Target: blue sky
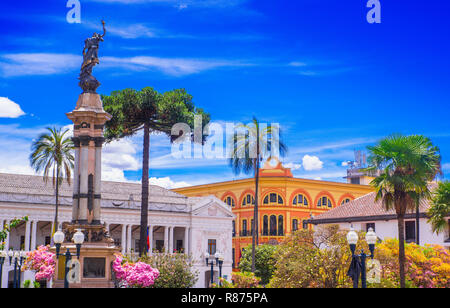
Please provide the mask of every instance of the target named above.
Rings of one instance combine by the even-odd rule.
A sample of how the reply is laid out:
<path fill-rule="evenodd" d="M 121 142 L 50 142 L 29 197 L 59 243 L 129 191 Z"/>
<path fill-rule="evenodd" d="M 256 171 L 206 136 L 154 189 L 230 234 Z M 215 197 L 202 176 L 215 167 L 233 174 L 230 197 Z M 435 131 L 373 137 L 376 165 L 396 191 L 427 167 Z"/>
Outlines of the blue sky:
<path fill-rule="evenodd" d="M 71 124 L 64 114 L 73 109 L 80 91 L 77 82 L 84 39 L 101 30 L 100 20 L 105 19 L 108 32 L 100 49 L 100 65 L 94 69 L 94 75 L 102 84 L 97 92 L 108 95 L 113 90 L 151 86 L 161 92 L 183 87 L 193 95 L 195 104 L 211 113 L 213 122 L 247 122 L 255 115 L 260 121 L 280 123 L 289 151 L 283 162 L 292 167 L 294 176 L 343 182 L 347 170 L 341 163 L 353 159 L 353 150 L 361 150 L 385 136 L 395 132 L 427 135 L 441 149 L 444 173 L 447 178 L 450 173 L 450 76 L 450 29 L 448 15 L 450 8 L 448 1 L 381 1 L 381 24 L 369 24 L 366 20 L 367 9 L 365 0 L 342 1 L 322 0 L 275 1 L 261 0 L 81 0 L 81 24 L 69 24 L 66 20 L 66 0 L 23 1 L 1 1 L 0 23 L 0 172 L 32 173 L 27 161 L 31 141 L 47 126 L 65 126 Z M 171 187 L 212 182 L 244 177 L 233 175 L 225 160 L 175 160 L 170 155 L 170 144 L 165 136 L 151 136 L 150 173 L 153 183 Z M 141 139 L 140 135 L 106 146 L 104 158 L 104 179 L 136 181 L 140 179 Z"/>

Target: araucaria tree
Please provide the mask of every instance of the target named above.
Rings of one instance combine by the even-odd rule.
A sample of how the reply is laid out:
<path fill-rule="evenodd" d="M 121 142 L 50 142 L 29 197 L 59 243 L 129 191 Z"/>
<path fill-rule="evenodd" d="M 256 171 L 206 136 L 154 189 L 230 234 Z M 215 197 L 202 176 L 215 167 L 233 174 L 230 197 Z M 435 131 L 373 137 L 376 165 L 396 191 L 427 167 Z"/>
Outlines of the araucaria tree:
<path fill-rule="evenodd" d="M 413 135 L 409 136 L 399 135 L 392 135 L 380 141 L 374 146 L 369 146 L 369 167 L 365 170 L 370 171 L 380 170 L 380 175 L 373 180 L 370 184 L 375 188 L 376 194 L 376 200 L 381 200 L 386 210 L 394 209 L 396 213 L 398 222 L 399 256 L 400 287 L 405 288 L 405 246 L 404 219 L 407 212 L 415 209 L 420 200 L 431 196 L 429 182 L 433 180 L 440 171 L 440 159 L 439 149 L 433 145 L 429 138 L 419 135 Z"/>
<path fill-rule="evenodd" d="M 46 184 L 48 181 L 49 177 L 52 177 L 52 184 L 55 189 L 56 202 L 54 224 L 54 232 L 58 227 L 59 188 L 65 179 L 70 185 L 72 176 L 71 174 L 74 164 L 74 159 L 73 152 L 74 146 L 72 140 L 67 134 L 69 130 L 62 131 L 61 129 L 51 128 L 47 128 L 48 132 L 41 134 L 38 138 L 32 145 L 32 152 L 29 157 L 31 166 L 39 173 L 43 172 L 43 179 Z"/>
<path fill-rule="evenodd" d="M 107 142 L 112 140 L 135 135 L 138 131 L 143 131 L 142 187 L 141 206 L 141 216 L 139 250 L 140 255 L 146 253 L 148 249 L 146 240 L 147 236 L 148 214 L 149 186 L 149 167 L 150 133 L 163 133 L 170 137 L 170 141 L 174 141 L 177 136 L 172 136 L 171 133 L 172 126 L 177 123 L 185 123 L 192 127 L 194 122 L 194 116 L 198 115 L 202 117 L 203 126 L 209 122 L 209 114 L 204 113 L 202 109 L 195 107 L 192 101 L 192 96 L 183 89 L 178 89 L 166 92 L 161 94 L 149 86 L 139 91 L 132 89 L 126 89 L 112 92 L 110 96 L 102 96 L 105 111 L 112 115 L 112 119 L 105 124 L 105 137 Z"/>
<path fill-rule="evenodd" d="M 252 228 L 252 262 L 251 271 L 255 273 L 255 248 L 258 244 L 258 196 L 260 163 L 262 159 L 271 157 L 277 155 L 283 156 L 287 151 L 287 147 L 281 140 L 279 126 L 261 124 L 255 117 L 252 121 L 249 125 L 242 124 L 237 126 L 230 145 L 231 151 L 231 156 L 229 160 L 230 165 L 235 174 L 243 172 L 247 174 L 253 172 L 255 180 L 254 213 Z"/>

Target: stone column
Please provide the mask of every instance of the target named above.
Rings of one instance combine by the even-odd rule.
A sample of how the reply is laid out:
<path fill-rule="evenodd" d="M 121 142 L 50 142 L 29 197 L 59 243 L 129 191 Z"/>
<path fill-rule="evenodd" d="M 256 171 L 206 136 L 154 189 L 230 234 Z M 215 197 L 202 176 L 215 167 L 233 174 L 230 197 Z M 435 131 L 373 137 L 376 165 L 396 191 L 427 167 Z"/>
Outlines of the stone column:
<path fill-rule="evenodd" d="M 87 199 L 88 193 L 88 174 L 89 146 L 90 136 L 80 136 L 81 145 L 80 152 L 80 187 L 79 204 L 80 202 L 78 219 L 80 223 L 87 223 L 88 215 L 88 197 Z"/>
<path fill-rule="evenodd" d="M 101 164 L 102 146 L 104 141 L 104 137 L 97 137 L 93 140 L 95 140 L 95 165 L 94 188 L 94 199 L 93 222 L 95 223 L 100 221 L 101 203 Z"/>
<path fill-rule="evenodd" d="M 37 235 L 38 221 L 34 220 L 33 222 L 32 220 L 32 230 L 31 241 L 31 245 L 30 250 L 35 250 L 36 248 L 36 239 Z"/>
<path fill-rule="evenodd" d="M 126 252 L 126 231 L 127 225 L 123 224 L 122 225 L 122 237 L 121 242 L 122 250 L 122 254 L 125 254 Z"/>
<path fill-rule="evenodd" d="M 75 149 L 74 163 L 73 180 L 73 193 L 72 216 L 72 222 L 75 223 L 78 217 L 79 207 L 79 195 L 80 191 L 79 189 L 80 185 L 79 180 L 80 182 L 79 170 L 80 148 L 80 142 L 79 138 L 74 137 L 72 139 L 74 143 Z"/>
<path fill-rule="evenodd" d="M 172 254 L 173 254 L 174 246 L 173 248 L 174 244 L 174 240 L 173 242 L 174 236 L 174 227 L 170 227 L 169 230 L 169 253 Z"/>
<path fill-rule="evenodd" d="M 127 253 L 130 253 L 132 248 L 132 225 L 128 225 L 127 236 Z"/>
<path fill-rule="evenodd" d="M 149 252 L 151 256 L 153 252 L 153 227 L 154 227 L 153 225 L 149 225 Z"/>
<path fill-rule="evenodd" d="M 189 254 L 189 227 L 185 227 L 184 242 L 184 250 L 185 254 Z"/>
<path fill-rule="evenodd" d="M 166 253 L 169 252 L 169 248 L 168 233 L 168 227 L 166 226 L 164 226 L 164 248 Z"/>
<path fill-rule="evenodd" d="M 24 249 L 25 251 L 29 251 L 30 249 L 31 231 L 31 222 L 29 219 L 26 223 L 25 232 Z"/>

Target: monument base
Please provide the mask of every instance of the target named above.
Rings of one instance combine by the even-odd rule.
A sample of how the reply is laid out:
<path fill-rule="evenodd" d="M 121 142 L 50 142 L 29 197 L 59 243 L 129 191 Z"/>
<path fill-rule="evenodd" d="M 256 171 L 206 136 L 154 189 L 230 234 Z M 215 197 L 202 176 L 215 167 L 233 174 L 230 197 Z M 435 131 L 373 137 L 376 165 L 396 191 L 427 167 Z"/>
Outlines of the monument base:
<path fill-rule="evenodd" d="M 120 248 L 115 246 L 107 231 L 103 225 L 86 225 L 70 224 L 64 231 L 66 235 L 66 241 L 61 245 L 60 254 L 64 254 L 68 247 L 72 254 L 76 254 L 76 246 L 69 242 L 70 239 L 76 229 L 81 229 L 85 236 L 85 242 L 81 245 L 79 264 L 74 266 L 71 272 L 75 274 L 68 277 L 76 277 L 71 282 L 69 279 L 69 288 L 114 288 L 112 264 L 115 259 L 115 254 L 120 253 Z M 60 255 L 56 265 L 55 278 L 53 281 L 53 288 L 64 288 L 65 266 L 65 257 Z M 51 247 L 52 252 L 56 252 L 56 247 Z M 77 256 L 73 256 L 71 260 L 77 260 Z"/>

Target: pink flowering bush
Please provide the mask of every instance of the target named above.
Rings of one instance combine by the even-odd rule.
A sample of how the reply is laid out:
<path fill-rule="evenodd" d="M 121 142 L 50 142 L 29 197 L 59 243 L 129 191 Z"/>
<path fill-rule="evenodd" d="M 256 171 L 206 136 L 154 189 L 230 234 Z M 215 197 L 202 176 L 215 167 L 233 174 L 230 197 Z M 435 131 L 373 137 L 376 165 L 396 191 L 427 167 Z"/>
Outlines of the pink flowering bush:
<path fill-rule="evenodd" d="M 120 281 L 124 286 L 128 287 L 147 288 L 153 285 L 158 277 L 160 273 L 157 269 L 151 267 L 149 264 L 142 262 L 131 263 L 126 261 L 124 263 L 122 255 L 116 253 L 116 258 L 113 264 L 113 269 L 115 273 L 116 279 Z"/>
<path fill-rule="evenodd" d="M 33 251 L 27 253 L 27 258 L 24 264 L 23 270 L 32 270 L 36 271 L 35 279 L 38 281 L 45 279 L 49 280 L 53 277 L 55 270 L 56 263 L 55 258 L 55 254 L 47 250 L 50 248 L 47 246 L 39 246 L 37 250 Z"/>

